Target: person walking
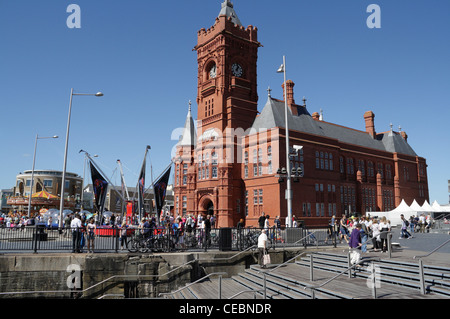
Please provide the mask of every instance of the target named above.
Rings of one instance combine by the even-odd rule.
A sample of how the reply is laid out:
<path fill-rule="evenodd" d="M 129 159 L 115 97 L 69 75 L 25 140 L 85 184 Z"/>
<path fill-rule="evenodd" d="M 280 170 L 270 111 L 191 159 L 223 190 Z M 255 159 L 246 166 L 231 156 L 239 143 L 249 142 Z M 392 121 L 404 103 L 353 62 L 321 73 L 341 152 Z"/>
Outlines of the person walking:
<path fill-rule="evenodd" d="M 360 223 L 358 223 L 354 227 L 350 236 L 349 242 L 349 246 L 352 251 L 351 254 L 351 265 L 356 265 L 360 262 L 361 258 L 361 254 L 360 252 L 362 244 L 361 237 L 361 231 L 362 227 Z"/>
<path fill-rule="evenodd" d="M 270 224 L 269 222 L 270 216 L 268 215 L 266 215 L 264 223 L 264 229 L 268 230 L 270 228 Z"/>
<path fill-rule="evenodd" d="M 93 253 L 94 251 L 94 245 L 96 226 L 93 218 L 90 218 L 87 225 L 86 224 L 87 238 L 87 246 L 88 252 Z M 91 246 L 92 244 L 92 248 L 91 250 Z"/>
<path fill-rule="evenodd" d="M 71 215 L 69 214 L 67 214 L 64 220 L 64 235 L 68 237 L 70 236 L 70 229 L 71 219 Z"/>
<path fill-rule="evenodd" d="M 211 245 L 210 238 L 211 228 L 210 215 L 207 215 L 206 219 L 204 221 L 204 227 L 203 227 L 205 232 L 204 241 L 204 248 L 206 252 L 207 248 L 207 247 Z"/>
<path fill-rule="evenodd" d="M 120 231 L 120 235 L 119 239 L 121 243 L 121 248 L 123 251 L 124 247 L 124 243 L 125 244 L 125 248 L 129 249 L 128 248 L 127 233 L 127 226 L 126 221 L 125 219 L 122 223 Z"/>
<path fill-rule="evenodd" d="M 265 266 L 264 263 L 263 259 L 265 254 L 267 254 L 267 244 L 268 238 L 266 234 L 266 229 L 263 229 L 261 233 L 258 238 L 258 242 L 259 260 L 259 264 L 261 268 L 266 268 L 266 264 Z"/>
<path fill-rule="evenodd" d="M 408 231 L 409 222 L 405 219 L 403 214 L 400 215 L 402 223 L 401 226 L 401 235 L 399 239 L 405 238 L 405 239 L 409 238 L 413 237 L 412 236 Z"/>
<path fill-rule="evenodd" d="M 380 237 L 380 227 L 377 219 L 375 218 L 374 218 L 370 227 L 372 232 L 372 237 L 373 249 L 376 253 L 380 247 L 380 244 L 379 244 L 381 240 Z"/>
<path fill-rule="evenodd" d="M 381 248 L 383 253 L 387 252 L 388 248 L 388 243 L 387 236 L 389 236 L 390 228 L 390 226 L 385 216 L 383 216 L 379 225 L 380 229 Z"/>
<path fill-rule="evenodd" d="M 420 233 L 424 233 L 426 222 L 426 220 L 424 214 L 421 214 L 419 218 L 419 222 L 418 223 L 420 228 L 418 229 L 420 229 Z"/>
<path fill-rule="evenodd" d="M 360 224 L 361 228 L 360 230 L 361 240 L 361 251 L 362 253 L 366 253 L 367 251 L 367 243 L 369 236 L 369 231 L 366 224 L 365 219 L 366 218 L 362 217 L 359 224 Z"/>
<path fill-rule="evenodd" d="M 82 225 L 79 214 L 76 214 L 74 218 L 71 222 L 70 227 L 72 231 L 72 248 L 73 246 L 72 253 L 78 252 L 76 253 L 81 253 L 81 248 L 80 241 L 81 243 L 82 230 L 81 232 Z"/>
<path fill-rule="evenodd" d="M 416 222 L 413 214 L 410 218 L 409 223 L 410 231 L 412 238 L 415 231 L 415 226 Z"/>
<path fill-rule="evenodd" d="M 346 216 L 343 216 L 340 221 L 340 230 L 341 236 L 340 241 L 341 243 L 343 238 L 344 238 L 348 245 L 348 238 L 350 235 L 348 229 L 347 220 Z"/>
<path fill-rule="evenodd" d="M 260 218 L 259 216 L 258 222 L 259 228 L 263 229 L 264 227 L 266 216 L 265 218 L 264 212 L 262 212 Z"/>

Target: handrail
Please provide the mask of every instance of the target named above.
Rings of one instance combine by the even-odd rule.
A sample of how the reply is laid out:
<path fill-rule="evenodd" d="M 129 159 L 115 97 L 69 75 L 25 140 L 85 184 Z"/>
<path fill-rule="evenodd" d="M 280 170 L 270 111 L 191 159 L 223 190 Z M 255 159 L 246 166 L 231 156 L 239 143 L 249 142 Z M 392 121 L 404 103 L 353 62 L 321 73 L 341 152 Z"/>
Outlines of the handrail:
<path fill-rule="evenodd" d="M 233 299 L 238 296 L 244 293 L 253 293 L 255 297 L 256 300 L 256 293 L 259 292 L 264 292 L 264 290 L 262 289 L 258 290 L 248 289 L 249 290 L 245 290 L 241 291 L 230 297 L 227 299 Z"/>
<path fill-rule="evenodd" d="M 422 258 L 428 257 L 429 256 L 450 242 L 450 239 L 449 239 L 427 254 L 426 255 L 414 256 L 413 259 L 419 259 L 419 271 L 420 289 L 422 294 L 425 295 L 426 293 L 424 270 L 424 266 Z"/>
<path fill-rule="evenodd" d="M 123 294 L 106 294 L 96 299 L 104 299 L 108 297 L 125 297 L 125 295 Z"/>
<path fill-rule="evenodd" d="M 444 246 L 450 242 L 450 239 L 448 240 L 433 250 L 427 254 L 426 255 L 414 256 L 413 259 L 420 258 L 424 258 L 429 256 Z"/>
<path fill-rule="evenodd" d="M 320 288 L 324 286 L 338 277 L 347 272 L 351 269 L 365 262 L 372 261 L 380 261 L 380 258 L 371 258 L 367 259 L 361 260 L 360 261 L 345 269 L 336 275 L 325 282 L 319 285 L 312 286 L 312 285 L 305 286 L 304 289 L 308 289 L 306 288 L 312 289 L 316 289 Z"/>
<path fill-rule="evenodd" d="M 297 258 L 305 254 L 310 253 L 310 252 L 303 251 L 303 252 L 290 259 L 286 261 L 281 264 L 280 264 L 274 268 L 263 273 L 271 272 L 275 270 Z M 315 233 L 311 233 L 309 234 L 298 241 L 303 240 L 310 236 L 314 234 Z"/>
<path fill-rule="evenodd" d="M 303 251 L 302 253 L 298 254 L 294 257 L 286 261 L 272 269 L 267 271 L 262 272 L 263 274 L 264 278 L 264 285 L 263 289 L 264 295 L 264 299 L 266 299 L 267 293 L 266 277 L 267 273 L 274 271 L 284 265 L 299 257 L 300 257 L 305 254 L 310 253 L 310 252 Z M 315 232 L 311 233 L 299 240 L 303 240 L 310 236 L 314 234 L 314 233 Z M 259 271 L 260 273 L 261 273 L 261 271 Z"/>
<path fill-rule="evenodd" d="M 300 239 L 293 243 L 292 243 L 293 245 L 298 243 L 299 242 L 304 240 L 308 237 L 315 234 L 315 233 L 319 231 L 314 231 L 312 232 L 306 236 Z M 318 241 L 317 238 L 316 241 Z"/>
<path fill-rule="evenodd" d="M 379 258 L 370 258 L 368 259 L 361 260 L 351 266 L 350 266 L 346 269 L 342 271 L 336 275 L 329 279 L 325 282 L 319 285 L 312 286 L 312 285 L 305 286 L 304 289 L 311 289 L 313 293 L 314 289 L 318 289 L 324 286 L 330 282 L 334 280 L 343 274 L 347 272 L 351 269 L 365 262 L 372 261 L 378 261 L 381 259 Z"/>
<path fill-rule="evenodd" d="M 239 252 L 232 256 L 224 258 L 214 258 L 214 261 L 227 260 L 229 260 L 249 250 L 257 247 L 257 245 L 252 245 L 254 246 L 248 247 L 248 248 L 244 250 Z M 204 259 L 200 259 L 197 261 L 208 261 L 210 260 Z"/>
<path fill-rule="evenodd" d="M 301 253 L 279 265 L 272 269 L 268 271 L 263 272 L 264 278 L 264 299 L 266 299 L 266 277 L 267 273 L 270 273 L 290 262 L 295 259 L 302 256 L 302 255 L 310 253 L 311 252 L 305 252 L 305 251 Z M 334 277 L 336 277 L 337 277 L 346 272 L 350 269 L 363 262 L 368 261 L 375 260 L 379 260 L 379 258 L 377 259 L 366 259 L 359 262 L 353 265 L 341 273 Z M 314 232 L 309 234 L 303 238 L 298 241 L 303 240 L 310 236 L 314 234 Z M 362 245 L 366 243 L 370 240 L 372 240 L 372 238 L 368 238 L 365 242 L 362 243 Z M 388 232 L 384 232 L 390 234 L 393 232 L 389 231 Z M 390 251 L 390 247 L 388 247 L 389 249 Z"/>
<path fill-rule="evenodd" d="M 158 296 L 168 295 L 172 295 L 193 285 L 201 281 L 214 275 L 225 275 L 229 273 L 223 272 L 216 272 L 207 275 L 185 286 L 175 291 L 167 293 L 159 293 Z M 219 294 L 221 293 L 219 290 Z"/>
<path fill-rule="evenodd" d="M 438 217 L 433 219 L 436 221 L 439 221 L 444 219 L 445 218 L 449 217 L 450 215 L 450 214 L 446 214 L 444 215 L 445 214 L 441 215 Z"/>

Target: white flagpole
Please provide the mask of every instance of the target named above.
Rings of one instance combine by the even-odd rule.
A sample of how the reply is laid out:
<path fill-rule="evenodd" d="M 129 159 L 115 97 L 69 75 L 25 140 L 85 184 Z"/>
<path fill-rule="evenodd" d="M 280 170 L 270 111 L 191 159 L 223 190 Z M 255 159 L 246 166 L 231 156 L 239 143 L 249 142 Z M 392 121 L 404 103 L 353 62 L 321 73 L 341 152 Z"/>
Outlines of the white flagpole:
<path fill-rule="evenodd" d="M 288 121 L 288 111 L 287 92 L 286 69 L 286 59 L 283 55 L 283 65 L 282 71 L 280 67 L 279 72 L 283 71 L 284 77 L 284 90 L 285 112 L 285 123 L 286 145 L 286 159 L 287 181 L 287 186 L 286 193 L 287 205 L 288 227 L 292 227 L 292 196 L 291 179 L 290 156 L 289 128 Z"/>

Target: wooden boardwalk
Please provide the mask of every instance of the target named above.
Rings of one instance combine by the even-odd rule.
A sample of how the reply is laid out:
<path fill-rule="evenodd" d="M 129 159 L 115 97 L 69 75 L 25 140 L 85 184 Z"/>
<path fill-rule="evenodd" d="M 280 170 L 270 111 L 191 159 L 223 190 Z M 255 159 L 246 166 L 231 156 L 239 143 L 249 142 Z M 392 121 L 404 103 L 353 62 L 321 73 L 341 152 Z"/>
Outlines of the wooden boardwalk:
<path fill-rule="evenodd" d="M 272 268 L 262 269 L 255 264 L 243 272 L 228 278 L 222 278 L 219 285 L 219 279 L 215 277 L 190 286 L 172 296 L 177 299 L 219 299 L 219 289 L 221 285 L 220 296 L 224 300 L 233 297 L 237 299 L 263 299 L 264 275 L 266 275 L 266 296 L 270 299 L 312 299 L 312 291 L 309 286 L 319 286 L 335 276 L 342 269 L 346 269 L 345 258 L 343 254 L 327 255 L 318 256 L 317 269 L 315 261 L 314 276 L 314 281 L 310 282 L 310 270 L 307 259 L 287 264 L 275 270 Z M 450 298 L 433 292 L 423 295 L 413 279 L 408 282 L 407 278 L 416 276 L 406 268 L 401 267 L 411 267 L 411 265 L 391 263 L 387 259 L 380 276 L 394 275 L 394 279 L 383 278 L 376 290 L 376 299 L 447 299 Z M 314 297 L 318 299 L 373 299 L 373 291 L 368 281 L 369 271 L 362 266 L 355 271 L 356 276 L 349 278 L 346 272 L 324 286 L 316 289 Z M 442 274 L 442 284 L 450 286 L 450 273 Z M 251 290 L 254 292 L 246 292 L 235 296 L 239 292 Z M 398 275 L 403 274 L 404 278 Z"/>

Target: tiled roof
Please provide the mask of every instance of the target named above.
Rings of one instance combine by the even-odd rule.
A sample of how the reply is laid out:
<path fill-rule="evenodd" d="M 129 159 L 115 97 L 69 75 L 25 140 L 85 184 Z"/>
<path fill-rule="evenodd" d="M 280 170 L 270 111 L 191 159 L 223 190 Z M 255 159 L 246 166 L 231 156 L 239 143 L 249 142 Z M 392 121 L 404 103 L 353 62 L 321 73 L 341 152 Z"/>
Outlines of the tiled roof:
<path fill-rule="evenodd" d="M 288 110 L 288 122 L 290 130 L 336 139 L 341 142 L 393 153 L 396 152 L 412 156 L 417 156 L 413 149 L 401 135 L 395 132 L 377 134 L 375 139 L 365 132 L 323 121 L 314 120 L 304 106 L 297 106 L 298 115 L 293 115 L 289 107 Z M 277 100 L 269 97 L 266 104 L 258 117 L 254 121 L 252 128 L 257 130 L 278 127 L 285 128 L 285 106 L 284 101 Z"/>

